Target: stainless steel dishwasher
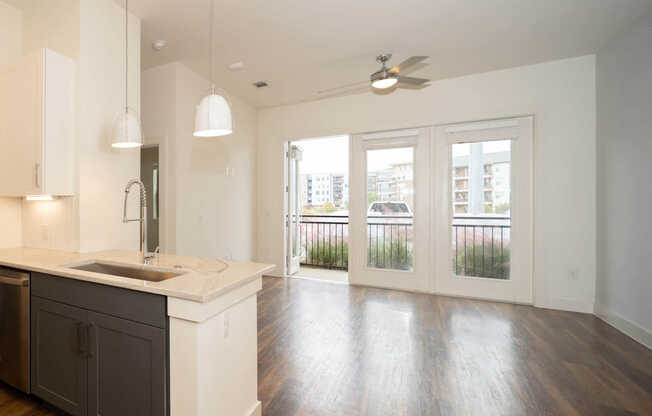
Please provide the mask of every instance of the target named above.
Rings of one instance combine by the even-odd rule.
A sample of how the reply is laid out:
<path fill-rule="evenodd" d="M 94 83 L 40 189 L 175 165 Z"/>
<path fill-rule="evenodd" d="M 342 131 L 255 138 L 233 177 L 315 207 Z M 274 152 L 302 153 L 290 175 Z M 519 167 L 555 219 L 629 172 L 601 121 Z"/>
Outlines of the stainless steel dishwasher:
<path fill-rule="evenodd" d="M 0 267 L 0 380 L 28 394 L 30 390 L 30 381 L 29 377 L 30 367 L 30 300 L 29 273 L 7 268 Z"/>

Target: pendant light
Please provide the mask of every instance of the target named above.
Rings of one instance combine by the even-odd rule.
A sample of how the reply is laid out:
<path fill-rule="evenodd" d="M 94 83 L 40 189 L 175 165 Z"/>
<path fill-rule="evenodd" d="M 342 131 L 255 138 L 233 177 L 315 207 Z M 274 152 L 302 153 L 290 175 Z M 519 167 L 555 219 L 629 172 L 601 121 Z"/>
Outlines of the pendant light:
<path fill-rule="evenodd" d="M 136 148 L 143 146 L 143 138 L 141 125 L 138 114 L 128 106 L 128 0 L 125 0 L 125 107 L 124 111 L 115 119 L 113 136 L 112 147 L 117 148 Z"/>
<path fill-rule="evenodd" d="M 209 75 L 211 83 L 209 94 L 202 99 L 196 110 L 195 121 L 195 129 L 193 135 L 197 137 L 214 137 L 228 135 L 232 133 L 232 116 L 230 103 L 225 97 L 216 93 L 213 77 L 213 32 L 214 10 L 214 0 L 210 0 L 210 32 L 209 47 L 210 71 Z"/>

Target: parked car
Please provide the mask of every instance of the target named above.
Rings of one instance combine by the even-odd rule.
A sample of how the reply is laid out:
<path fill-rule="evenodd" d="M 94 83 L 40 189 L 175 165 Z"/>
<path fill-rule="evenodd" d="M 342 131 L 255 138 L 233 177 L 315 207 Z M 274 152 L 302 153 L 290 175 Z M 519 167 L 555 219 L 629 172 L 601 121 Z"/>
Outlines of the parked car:
<path fill-rule="evenodd" d="M 411 217 L 414 215 L 406 202 L 400 201 L 392 202 L 394 201 L 376 201 L 371 204 L 368 209 L 368 217 L 398 216 L 405 217 Z"/>

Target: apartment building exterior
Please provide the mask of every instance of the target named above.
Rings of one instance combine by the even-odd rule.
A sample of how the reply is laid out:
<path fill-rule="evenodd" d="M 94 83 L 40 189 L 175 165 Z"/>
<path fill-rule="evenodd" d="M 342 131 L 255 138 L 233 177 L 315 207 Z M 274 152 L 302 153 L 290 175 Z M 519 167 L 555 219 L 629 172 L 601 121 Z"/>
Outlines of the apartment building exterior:
<path fill-rule="evenodd" d="M 511 153 L 507 151 L 488 153 L 482 153 L 482 144 L 470 145 L 469 155 L 453 157 L 453 165 L 452 178 L 454 214 L 499 214 L 510 215 L 510 203 Z"/>
<path fill-rule="evenodd" d="M 342 174 L 304 174 L 300 176 L 301 201 L 304 206 L 320 206 L 329 203 L 336 207 L 345 207 L 348 203 L 348 179 L 346 175 Z"/>

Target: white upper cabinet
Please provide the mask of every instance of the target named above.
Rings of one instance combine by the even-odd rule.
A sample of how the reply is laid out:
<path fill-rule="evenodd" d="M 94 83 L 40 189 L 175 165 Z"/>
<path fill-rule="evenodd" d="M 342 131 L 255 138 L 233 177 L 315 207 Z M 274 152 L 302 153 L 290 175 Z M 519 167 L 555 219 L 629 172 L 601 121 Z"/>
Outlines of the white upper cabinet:
<path fill-rule="evenodd" d="M 32 54 L 22 57 L 0 71 L 0 196 L 55 195 L 74 195 L 74 142 L 75 126 L 74 122 L 75 64 L 73 60 L 48 49 L 43 49 Z"/>

